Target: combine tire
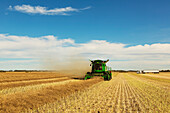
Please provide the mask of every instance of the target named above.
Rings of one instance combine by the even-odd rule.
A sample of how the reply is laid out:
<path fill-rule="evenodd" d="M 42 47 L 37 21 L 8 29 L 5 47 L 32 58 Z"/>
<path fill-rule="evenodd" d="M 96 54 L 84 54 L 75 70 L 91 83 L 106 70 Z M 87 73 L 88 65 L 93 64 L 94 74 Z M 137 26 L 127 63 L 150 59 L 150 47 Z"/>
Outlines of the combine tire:
<path fill-rule="evenodd" d="M 106 75 L 104 78 L 105 81 L 109 81 L 109 75 Z"/>

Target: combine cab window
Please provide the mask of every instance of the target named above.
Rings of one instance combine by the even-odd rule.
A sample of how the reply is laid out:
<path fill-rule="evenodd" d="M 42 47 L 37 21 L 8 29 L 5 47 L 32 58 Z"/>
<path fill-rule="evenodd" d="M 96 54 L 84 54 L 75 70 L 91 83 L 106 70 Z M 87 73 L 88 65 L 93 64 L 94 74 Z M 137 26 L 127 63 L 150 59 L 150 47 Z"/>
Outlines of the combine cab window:
<path fill-rule="evenodd" d="M 95 68 L 94 66 L 95 70 L 102 70 L 102 64 L 95 64 Z"/>

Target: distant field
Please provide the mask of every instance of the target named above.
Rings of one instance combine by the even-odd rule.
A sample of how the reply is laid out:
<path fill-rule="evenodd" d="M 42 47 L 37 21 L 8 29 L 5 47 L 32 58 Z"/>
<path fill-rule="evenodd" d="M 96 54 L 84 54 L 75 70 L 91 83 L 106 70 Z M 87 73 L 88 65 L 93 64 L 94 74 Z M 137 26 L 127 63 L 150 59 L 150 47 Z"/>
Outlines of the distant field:
<path fill-rule="evenodd" d="M 161 73 L 157 75 L 161 76 L 170 77 L 170 72 L 160 72 Z"/>
<path fill-rule="evenodd" d="M 111 81 L 105 81 L 100 77 L 84 81 L 85 80 L 73 79 L 69 76 L 65 76 L 58 73 L 48 72 L 34 72 L 30 73 L 18 72 L 9 72 L 5 73 L 0 73 L 0 113 L 10 112 L 19 113 L 17 112 L 38 113 L 58 113 L 69 112 L 73 113 L 76 112 L 80 113 L 89 112 L 111 113 L 124 112 L 147 112 L 157 113 L 161 112 L 166 113 L 170 112 L 169 107 L 170 109 L 170 73 L 150 74 L 123 73 L 113 73 L 113 77 Z"/>
<path fill-rule="evenodd" d="M 45 79 L 56 78 L 63 77 L 65 76 L 61 74 L 56 72 L 4 72 L 6 73 L 1 72 L 0 75 L 0 83 L 5 82 L 10 82 L 21 81 L 32 80 Z"/>

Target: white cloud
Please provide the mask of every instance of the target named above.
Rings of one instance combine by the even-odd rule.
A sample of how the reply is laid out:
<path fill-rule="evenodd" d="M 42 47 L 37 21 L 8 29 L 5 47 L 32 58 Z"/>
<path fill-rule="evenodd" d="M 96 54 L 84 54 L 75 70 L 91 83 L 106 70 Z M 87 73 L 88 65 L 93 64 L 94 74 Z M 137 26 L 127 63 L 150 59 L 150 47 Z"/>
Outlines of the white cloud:
<path fill-rule="evenodd" d="M 50 15 L 69 15 L 69 12 L 78 12 L 82 10 L 86 10 L 91 8 L 92 7 L 87 7 L 80 9 L 73 8 L 71 7 L 60 8 L 48 9 L 47 7 L 37 6 L 23 5 L 19 6 L 21 5 L 17 5 L 15 6 L 9 6 L 8 10 L 9 8 L 9 10 L 13 10 L 25 13 L 34 14 Z"/>
<path fill-rule="evenodd" d="M 5 34 L 0 34 L 0 58 L 1 62 L 0 64 L 0 68 L 1 70 L 5 66 L 9 68 L 10 68 L 10 62 L 14 66 L 19 67 L 15 60 L 15 62 L 10 61 L 5 61 L 2 62 L 1 58 L 29 58 L 35 59 L 37 60 L 36 64 L 29 63 L 33 66 L 33 67 L 41 64 L 41 60 L 46 58 L 55 59 L 63 61 L 62 63 L 66 62 L 66 59 L 73 58 L 77 59 L 81 56 L 87 59 L 108 59 L 108 58 L 112 61 L 108 64 L 114 68 L 112 69 L 138 69 L 149 68 L 154 69 L 152 68 L 163 69 L 168 69 L 170 66 L 170 44 L 162 44 L 160 43 L 150 44 L 131 46 L 126 47 L 127 45 L 128 44 L 118 43 L 112 43 L 108 42 L 105 40 L 91 40 L 90 42 L 82 43 L 77 43 L 72 39 L 58 39 L 58 37 L 52 35 L 39 37 L 18 36 Z M 28 61 L 24 64 L 27 65 L 29 61 Z M 22 63 L 22 67 L 23 69 L 24 62 Z M 6 66 L 6 62 L 9 66 Z"/>

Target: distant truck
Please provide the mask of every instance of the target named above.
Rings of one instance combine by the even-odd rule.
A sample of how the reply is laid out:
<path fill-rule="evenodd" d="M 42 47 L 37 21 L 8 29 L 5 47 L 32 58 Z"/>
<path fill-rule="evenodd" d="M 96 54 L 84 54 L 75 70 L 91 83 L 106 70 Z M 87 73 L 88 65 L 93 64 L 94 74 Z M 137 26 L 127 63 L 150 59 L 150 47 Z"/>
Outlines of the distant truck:
<path fill-rule="evenodd" d="M 111 67 L 106 66 L 106 64 L 109 60 L 109 59 L 105 61 L 103 60 L 92 60 L 94 61 L 90 60 L 91 62 L 90 66 L 92 66 L 92 71 L 91 72 L 87 72 L 87 74 L 85 76 L 85 80 L 89 79 L 95 76 L 100 76 L 104 78 L 104 80 L 111 80 L 112 78 Z"/>

